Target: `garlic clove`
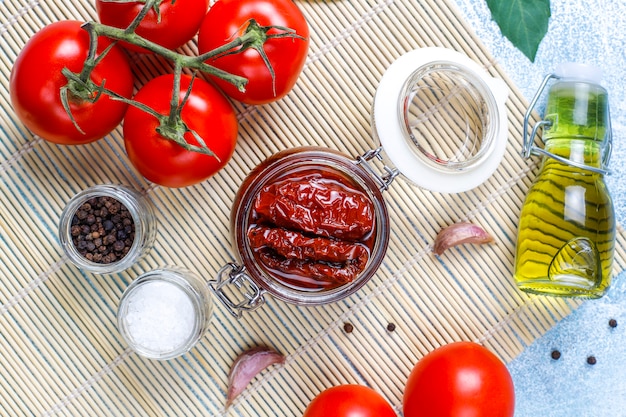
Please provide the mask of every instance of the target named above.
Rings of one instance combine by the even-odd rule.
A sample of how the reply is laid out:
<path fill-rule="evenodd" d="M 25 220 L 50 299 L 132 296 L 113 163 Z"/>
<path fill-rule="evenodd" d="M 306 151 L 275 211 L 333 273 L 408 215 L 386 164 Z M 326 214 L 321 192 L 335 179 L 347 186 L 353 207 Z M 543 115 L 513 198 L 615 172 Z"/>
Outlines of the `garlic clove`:
<path fill-rule="evenodd" d="M 468 222 L 460 222 L 444 228 L 438 234 L 433 245 L 433 253 L 440 255 L 446 250 L 451 247 L 467 243 L 474 244 L 483 244 L 493 242 L 495 238 L 479 226 Z"/>
<path fill-rule="evenodd" d="M 240 354 L 234 362 L 229 373 L 229 378 L 226 407 L 228 407 L 237 396 L 243 391 L 256 375 L 268 367 L 274 364 L 283 364 L 285 360 L 284 355 L 267 346 L 258 346 L 247 350 Z"/>

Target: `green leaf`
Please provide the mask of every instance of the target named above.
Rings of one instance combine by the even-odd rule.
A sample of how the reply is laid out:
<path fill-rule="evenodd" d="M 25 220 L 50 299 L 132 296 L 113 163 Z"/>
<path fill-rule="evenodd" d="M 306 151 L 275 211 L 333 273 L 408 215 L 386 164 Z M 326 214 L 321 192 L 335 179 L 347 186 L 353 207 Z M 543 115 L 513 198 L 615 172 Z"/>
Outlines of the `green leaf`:
<path fill-rule="evenodd" d="M 502 34 L 506 37 L 522 52 L 532 61 L 533 63 L 540 43 L 547 32 L 548 28 L 549 19 L 551 15 L 550 6 L 550 0 L 486 0 L 488 6 L 491 12 L 492 19 L 497 23 L 501 30 Z"/>

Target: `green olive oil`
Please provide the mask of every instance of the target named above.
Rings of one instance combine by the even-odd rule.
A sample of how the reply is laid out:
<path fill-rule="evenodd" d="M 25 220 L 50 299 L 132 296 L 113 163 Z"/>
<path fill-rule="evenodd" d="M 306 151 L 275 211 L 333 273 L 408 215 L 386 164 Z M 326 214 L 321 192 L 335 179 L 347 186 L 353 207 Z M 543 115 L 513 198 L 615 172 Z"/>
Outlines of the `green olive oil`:
<path fill-rule="evenodd" d="M 615 239 L 615 225 L 613 204 L 602 173 L 579 167 L 545 155 L 540 172 L 531 187 L 522 208 L 519 225 L 514 277 L 519 288 L 527 292 L 547 295 L 592 298 L 601 297 L 609 287 L 611 277 Z M 606 90 L 595 84 L 576 82 L 558 82 L 549 93 L 545 119 L 551 122 L 550 128 L 544 131 L 545 150 L 553 154 L 590 167 L 602 168 L 607 134 L 610 128 Z"/>

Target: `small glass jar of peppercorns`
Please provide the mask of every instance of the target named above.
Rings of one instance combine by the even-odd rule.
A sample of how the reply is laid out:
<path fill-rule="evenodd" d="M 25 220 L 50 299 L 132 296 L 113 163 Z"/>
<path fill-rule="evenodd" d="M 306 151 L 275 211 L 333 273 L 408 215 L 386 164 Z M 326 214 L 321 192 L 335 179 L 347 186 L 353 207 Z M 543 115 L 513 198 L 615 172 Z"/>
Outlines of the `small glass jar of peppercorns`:
<path fill-rule="evenodd" d="M 156 219 L 153 207 L 148 199 L 137 191 L 122 185 L 105 184 L 91 187 L 80 192 L 71 199 L 61 214 L 59 229 L 59 238 L 64 251 L 71 262 L 81 269 L 91 272 L 104 274 L 120 272 L 132 266 L 150 250 L 156 236 Z"/>

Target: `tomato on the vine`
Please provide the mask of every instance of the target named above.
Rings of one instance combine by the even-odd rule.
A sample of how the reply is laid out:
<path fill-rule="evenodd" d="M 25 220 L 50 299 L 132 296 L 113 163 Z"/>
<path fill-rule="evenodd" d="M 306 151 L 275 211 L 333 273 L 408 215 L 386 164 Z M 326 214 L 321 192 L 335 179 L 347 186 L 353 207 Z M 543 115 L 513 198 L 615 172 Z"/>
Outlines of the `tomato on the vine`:
<path fill-rule="evenodd" d="M 378 392 L 371 388 L 360 385 L 348 384 L 346 385 L 340 385 L 329 388 L 323 391 L 314 398 L 305 410 L 303 417 L 397 417 L 391 406 Z"/>
<path fill-rule="evenodd" d="M 215 49 L 242 34 L 249 20 L 254 19 L 260 26 L 279 26 L 293 29 L 298 37 L 280 37 L 267 39 L 262 47 L 274 72 L 274 78 L 258 51 L 252 48 L 235 54 L 224 55 L 207 61 L 207 63 L 225 71 L 249 79 L 244 92 L 239 91 L 236 87 L 218 77 L 211 77 L 227 95 L 239 101 L 249 104 L 263 104 L 275 101 L 285 96 L 294 86 L 306 61 L 309 43 L 309 29 L 306 19 L 297 5 L 291 0 L 218 0 L 208 11 L 200 28 L 198 36 L 198 47 L 201 54 Z M 273 28 L 266 33 L 269 35 L 280 33 L 279 29 Z"/>
<path fill-rule="evenodd" d="M 114 100 L 103 94 L 94 103 L 68 95 L 71 114 L 81 131 L 75 126 L 62 103 L 60 89 L 68 84 L 68 79 L 61 73 L 64 67 L 75 73 L 80 73 L 88 54 L 90 42 L 89 35 L 81 26 L 81 21 L 59 21 L 46 26 L 30 38 L 15 61 L 10 76 L 10 95 L 13 107 L 17 116 L 27 128 L 44 139 L 59 144 L 84 144 L 100 139 L 116 128 L 123 119 L 127 104 Z M 104 81 L 104 87 L 124 97 L 131 97 L 133 90 L 133 77 L 127 57 L 119 47 L 114 46 L 92 71 L 90 77 L 95 85 L 101 85 Z M 111 42 L 101 36 L 98 40 L 98 53 L 102 52 Z"/>
<path fill-rule="evenodd" d="M 135 31 L 137 35 L 169 49 L 176 49 L 191 40 L 197 33 L 209 6 L 209 0 L 159 0 L 158 5 L 159 13 L 154 9 L 150 9 Z M 96 9 L 101 23 L 122 29 L 126 29 L 140 12 L 145 5 L 145 1 L 116 2 L 104 0 L 96 0 Z M 131 50 L 139 52 L 145 52 L 145 50 L 135 45 L 123 42 L 122 45 Z"/>
<path fill-rule="evenodd" d="M 145 178 L 159 185 L 170 187 L 183 187 L 196 184 L 208 178 L 225 166 L 230 159 L 235 149 L 238 131 L 237 119 L 231 104 L 221 92 L 208 83 L 200 79 L 195 79 L 188 100 L 184 105 L 180 114 L 183 123 L 197 134 L 217 157 L 185 149 L 177 143 L 165 137 L 160 133 L 160 122 L 155 116 L 134 106 L 129 107 L 125 117 L 123 131 L 127 155 L 134 166 Z M 166 74 L 155 78 L 146 83 L 135 95 L 134 100 L 147 106 L 162 115 L 167 116 L 170 111 L 170 101 L 174 79 L 174 74 Z M 182 102 L 192 79 L 187 75 L 182 75 L 180 84 L 179 103 Z M 201 145 L 190 131 L 183 135 L 187 143 L 197 146 Z"/>
<path fill-rule="evenodd" d="M 455 342 L 438 348 L 424 356 L 415 366 L 409 376 L 405 389 L 403 403 L 405 417 L 513 417 L 515 399 L 513 381 L 505 365 L 499 358 L 486 348 L 473 342 Z"/>

